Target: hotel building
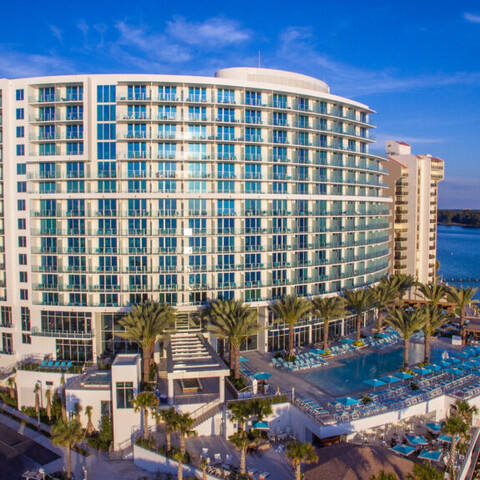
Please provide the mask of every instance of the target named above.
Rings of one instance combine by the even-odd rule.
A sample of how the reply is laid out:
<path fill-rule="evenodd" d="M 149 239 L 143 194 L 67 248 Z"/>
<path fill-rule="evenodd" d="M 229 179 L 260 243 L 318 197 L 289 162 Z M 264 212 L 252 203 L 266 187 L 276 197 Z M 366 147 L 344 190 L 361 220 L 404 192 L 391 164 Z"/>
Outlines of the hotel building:
<path fill-rule="evenodd" d="M 393 198 L 392 211 L 394 222 L 394 233 L 392 242 L 393 266 L 393 272 L 412 275 L 423 284 L 435 281 L 437 238 L 437 215 L 438 183 L 444 179 L 444 161 L 429 155 L 411 155 L 411 146 L 403 142 L 386 141 L 386 152 L 389 158 L 388 194 Z"/>
<path fill-rule="evenodd" d="M 214 77 L 163 75 L 81 75 L 0 80 L 0 366 L 8 366 L 28 355 L 49 355 L 55 360 L 79 362 L 94 361 L 99 355 L 130 351 L 128 343 L 114 336 L 119 316 L 131 305 L 149 299 L 174 305 L 180 311 L 178 327 L 188 328 L 191 315 L 208 300 L 219 297 L 239 299 L 255 307 L 266 330 L 248 343 L 246 349 L 275 350 L 285 347 L 286 328 L 272 323 L 266 305 L 285 294 L 308 296 L 335 294 L 344 289 L 373 284 L 390 269 L 389 202 L 386 192 L 386 159 L 369 153 L 373 111 L 366 105 L 331 94 L 328 85 L 317 79 L 294 73 L 255 68 L 232 68 L 219 71 Z M 436 176 L 442 175 L 437 159 L 411 156 L 428 171 L 427 198 L 421 197 L 428 209 L 425 224 L 429 230 L 436 200 Z M 321 340 L 323 324 L 320 319 L 310 319 L 296 328 L 298 344 Z M 344 334 L 350 323 L 333 323 L 331 328 Z M 433 269 L 418 255 L 421 272 Z M 420 241 L 435 246 L 435 232 Z"/>

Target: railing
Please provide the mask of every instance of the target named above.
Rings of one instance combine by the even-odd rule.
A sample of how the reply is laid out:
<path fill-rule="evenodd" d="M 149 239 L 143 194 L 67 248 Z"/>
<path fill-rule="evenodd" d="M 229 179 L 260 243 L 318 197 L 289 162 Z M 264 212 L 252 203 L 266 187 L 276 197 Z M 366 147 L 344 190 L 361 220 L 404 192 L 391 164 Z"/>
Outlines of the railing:
<path fill-rule="evenodd" d="M 204 414 L 221 404 L 223 403 L 221 399 L 220 398 L 216 398 L 216 399 L 208 403 L 207 403 L 190 414 L 191 418 L 195 419 L 195 420 L 199 418 Z"/>

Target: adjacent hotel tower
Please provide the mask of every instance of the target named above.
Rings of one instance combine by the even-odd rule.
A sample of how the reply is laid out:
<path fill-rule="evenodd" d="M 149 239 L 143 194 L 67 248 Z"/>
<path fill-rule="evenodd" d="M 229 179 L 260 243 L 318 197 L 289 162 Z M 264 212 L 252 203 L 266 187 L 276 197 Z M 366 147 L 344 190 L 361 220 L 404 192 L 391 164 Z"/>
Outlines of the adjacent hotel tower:
<path fill-rule="evenodd" d="M 251 68 L 235 68 L 218 71 L 215 78 L 168 75 L 86 75 L 0 80 L 0 141 L 2 185 L 0 245 L 0 365 L 9 365 L 26 355 L 51 354 L 56 360 L 91 361 L 103 353 L 114 353 L 130 347 L 122 340 L 114 337 L 118 315 L 131 305 L 147 299 L 174 304 L 182 314 L 185 329 L 190 315 L 209 299 L 220 297 L 243 300 L 259 310 L 259 319 L 268 328 L 246 346 L 262 350 L 283 348 L 286 332 L 282 325 L 271 326 L 266 307 L 273 299 L 292 293 L 305 296 L 334 294 L 344 289 L 375 283 L 389 269 L 389 201 L 385 194 L 386 159 L 369 153 L 372 110 L 360 103 L 330 94 L 328 85 L 316 79 L 288 72 Z M 312 318 L 297 330 L 299 344 L 322 338 L 322 322 Z"/>
<path fill-rule="evenodd" d="M 394 200 L 393 206 L 394 231 L 392 252 L 394 273 L 412 274 L 416 279 L 424 284 L 435 281 L 437 240 L 437 215 L 438 183 L 444 179 L 444 161 L 430 155 L 411 155 L 411 146 L 403 142 L 386 141 L 386 152 L 389 157 L 388 167 L 389 171 L 388 181 L 389 185 L 388 192 Z"/>

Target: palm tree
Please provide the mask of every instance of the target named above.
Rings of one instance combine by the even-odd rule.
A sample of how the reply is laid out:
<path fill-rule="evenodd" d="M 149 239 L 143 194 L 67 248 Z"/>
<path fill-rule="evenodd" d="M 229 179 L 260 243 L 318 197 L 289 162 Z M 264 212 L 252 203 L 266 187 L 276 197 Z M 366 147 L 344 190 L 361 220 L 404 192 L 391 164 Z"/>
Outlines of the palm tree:
<path fill-rule="evenodd" d="M 398 299 L 398 287 L 396 287 L 392 284 L 387 282 L 381 282 L 371 288 L 371 292 L 373 301 L 378 310 L 377 317 L 378 321 L 377 326 L 378 331 L 381 331 L 383 327 L 383 320 L 384 312 L 387 311 L 397 303 Z"/>
<path fill-rule="evenodd" d="M 442 300 L 447 296 L 448 290 L 444 285 L 433 283 L 423 284 L 419 283 L 418 286 L 418 290 L 419 292 L 427 303 L 436 308 Z"/>
<path fill-rule="evenodd" d="M 62 417 L 65 421 L 67 419 L 66 402 L 66 380 L 64 375 L 62 374 L 60 381 L 62 387 L 61 394 L 61 407 Z"/>
<path fill-rule="evenodd" d="M 456 312 L 460 318 L 460 328 L 463 344 L 465 341 L 464 327 L 465 323 L 465 313 L 466 307 L 470 304 L 477 304 L 478 300 L 473 298 L 479 289 L 470 287 L 458 289 L 452 286 L 448 291 L 447 295 L 449 300 L 456 305 Z"/>
<path fill-rule="evenodd" d="M 371 476 L 369 479 L 370 480 L 398 480 L 398 476 L 396 474 L 392 473 L 386 473 L 386 472 L 382 470 L 379 474 Z"/>
<path fill-rule="evenodd" d="M 275 319 L 278 322 L 283 321 L 288 326 L 289 332 L 289 348 L 288 357 L 294 357 L 294 337 L 296 324 L 310 313 L 311 307 L 309 303 L 304 298 L 293 295 L 285 296 L 279 299 L 273 304 L 268 307 L 274 313 Z"/>
<path fill-rule="evenodd" d="M 209 321 L 208 330 L 216 337 L 223 340 L 228 340 L 230 347 L 230 368 L 233 372 L 235 381 L 240 378 L 240 366 L 239 362 L 240 354 L 240 347 L 250 336 L 255 335 L 262 329 L 258 324 L 257 315 L 257 311 L 244 304 L 241 301 L 217 299 L 209 304 L 204 311 L 204 318 Z"/>
<path fill-rule="evenodd" d="M 155 393 L 151 392 L 142 392 L 137 394 L 133 401 L 134 410 L 135 412 L 142 411 L 143 415 L 143 435 L 144 439 L 148 438 L 149 429 L 148 426 L 148 422 L 149 410 L 154 408 L 158 403 Z"/>
<path fill-rule="evenodd" d="M 142 349 L 143 365 L 143 382 L 148 384 L 149 380 L 151 361 L 157 337 L 165 333 L 175 320 L 175 311 L 170 305 L 163 305 L 153 302 L 147 302 L 134 306 L 132 311 L 119 320 L 119 325 L 126 330 L 115 334 L 118 336 L 137 343 Z"/>
<path fill-rule="evenodd" d="M 92 420 L 93 407 L 89 405 L 85 408 L 85 413 L 87 417 L 88 421 L 87 419 L 86 433 L 89 435 L 91 435 L 94 430 L 94 426 Z"/>
<path fill-rule="evenodd" d="M 306 464 L 314 462 L 318 460 L 318 457 L 313 446 L 309 442 L 302 443 L 296 440 L 287 444 L 286 455 L 292 465 L 295 469 L 295 480 L 299 480 L 302 478 L 301 469 L 302 464 Z"/>
<path fill-rule="evenodd" d="M 46 401 L 47 401 L 46 410 L 47 417 L 49 421 L 51 420 L 51 416 L 52 398 L 52 393 L 50 389 L 47 389 L 45 393 Z"/>
<path fill-rule="evenodd" d="M 195 421 L 188 412 L 184 414 L 177 414 L 178 416 L 177 421 L 176 430 L 180 435 L 180 450 L 184 455 L 186 450 L 185 445 L 185 439 L 191 436 L 196 436 L 197 432 L 193 428 Z"/>
<path fill-rule="evenodd" d="M 470 405 L 468 401 L 458 399 L 451 407 L 452 414 L 456 416 L 461 418 L 464 422 L 471 426 L 472 424 L 473 416 L 478 414 L 479 410 L 475 405 Z"/>
<path fill-rule="evenodd" d="M 446 421 L 442 429 L 443 433 L 451 436 L 452 440 L 447 470 L 449 471 L 453 480 L 455 477 L 454 464 L 457 450 L 457 446 L 460 439 L 468 437 L 469 426 L 461 417 L 457 416 L 450 416 Z"/>
<path fill-rule="evenodd" d="M 80 414 L 82 409 L 82 408 L 79 402 L 76 402 L 74 405 L 74 409 L 75 419 L 82 427 Z"/>
<path fill-rule="evenodd" d="M 340 318 L 344 318 L 347 312 L 345 306 L 346 302 L 344 298 L 337 296 L 333 297 L 317 297 L 312 300 L 312 309 L 315 314 L 323 320 L 323 350 L 328 352 L 328 345 L 329 325 L 330 321 Z"/>
<path fill-rule="evenodd" d="M 253 417 L 255 417 L 258 422 L 262 422 L 266 418 L 273 414 L 272 406 L 270 402 L 262 398 L 257 398 L 252 401 L 248 402 L 251 404 L 251 412 Z"/>
<path fill-rule="evenodd" d="M 395 274 L 382 277 L 379 284 L 387 285 L 391 285 L 389 286 L 397 291 L 397 298 L 399 302 L 404 296 L 412 287 L 416 285 L 416 281 L 412 275 L 402 274 Z"/>
<path fill-rule="evenodd" d="M 240 459 L 240 474 L 245 476 L 246 470 L 246 450 L 251 443 L 248 437 L 248 434 L 244 431 L 239 431 L 229 437 L 229 441 L 241 452 Z"/>
<path fill-rule="evenodd" d="M 165 424 L 166 451 L 168 455 L 171 449 L 171 434 L 177 430 L 178 416 L 176 412 L 174 407 L 159 410 L 158 414 L 158 418 L 160 418 Z"/>
<path fill-rule="evenodd" d="M 205 458 L 201 458 L 200 464 L 202 471 L 202 480 L 207 480 L 207 467 L 209 464 L 208 460 Z"/>
<path fill-rule="evenodd" d="M 408 368 L 409 364 L 409 350 L 410 340 L 414 333 L 423 328 L 426 322 L 425 313 L 421 310 L 417 310 L 395 309 L 390 312 L 385 319 L 387 324 L 391 326 L 395 330 L 403 337 L 404 347 L 404 368 Z"/>
<path fill-rule="evenodd" d="M 40 388 L 39 384 L 35 384 L 34 391 L 33 389 L 35 396 L 35 411 L 37 415 L 39 414 L 40 402 L 39 394 L 40 392 Z"/>
<path fill-rule="evenodd" d="M 347 302 L 349 308 L 355 313 L 356 317 L 356 343 L 359 344 L 361 340 L 361 325 L 362 319 L 364 312 L 368 310 L 372 307 L 374 303 L 370 289 L 358 289 L 356 290 L 344 290 L 344 295 Z"/>
<path fill-rule="evenodd" d="M 10 376 L 7 381 L 7 385 L 9 390 L 9 394 L 11 399 L 15 399 L 16 385 L 14 376 Z"/>
<path fill-rule="evenodd" d="M 67 478 L 71 479 L 71 448 L 73 448 L 76 443 L 80 443 L 84 437 L 83 431 L 79 423 L 75 420 L 68 422 L 62 419 L 60 419 L 56 424 L 52 426 L 51 435 L 51 439 L 54 445 L 67 448 Z"/>
<path fill-rule="evenodd" d="M 411 473 L 407 475 L 407 480 L 444 480 L 444 473 L 440 471 L 434 466 L 427 462 L 418 463 L 414 464 L 413 470 L 413 474 Z"/>
<path fill-rule="evenodd" d="M 149 430 L 148 423 L 149 410 L 155 408 L 158 403 L 155 393 L 151 392 L 142 392 L 137 394 L 133 401 L 134 410 L 135 412 L 142 411 L 143 415 L 143 435 L 145 439 L 147 439 Z"/>
<path fill-rule="evenodd" d="M 185 453 L 180 452 L 176 452 L 173 457 L 178 463 L 177 472 L 177 480 L 183 480 L 183 463 L 185 460 Z"/>
<path fill-rule="evenodd" d="M 426 305 L 422 309 L 425 314 L 425 318 L 426 322 L 423 328 L 424 338 L 424 363 L 430 363 L 430 340 L 431 338 L 441 326 L 448 322 L 449 317 L 445 314 L 437 307 Z"/>
<path fill-rule="evenodd" d="M 252 416 L 252 410 L 250 404 L 252 402 L 246 401 L 241 401 L 233 403 L 230 408 L 231 412 L 231 416 L 230 418 L 232 422 L 238 422 L 238 432 L 243 431 L 245 426 L 246 421 Z"/>

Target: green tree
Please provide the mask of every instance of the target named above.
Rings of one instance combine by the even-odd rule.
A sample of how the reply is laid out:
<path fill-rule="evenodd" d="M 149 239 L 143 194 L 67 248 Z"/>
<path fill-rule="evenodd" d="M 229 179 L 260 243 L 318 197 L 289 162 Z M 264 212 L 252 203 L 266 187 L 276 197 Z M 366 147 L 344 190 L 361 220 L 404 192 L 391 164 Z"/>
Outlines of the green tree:
<path fill-rule="evenodd" d="M 75 420 L 67 422 L 61 418 L 56 424 L 52 426 L 51 435 L 51 439 L 54 445 L 66 448 L 67 454 L 67 478 L 71 479 L 71 450 L 76 443 L 80 443 L 84 437 L 84 433 L 79 423 Z"/>
<path fill-rule="evenodd" d="M 323 337 L 323 350 L 328 351 L 328 346 L 329 324 L 333 319 L 344 318 L 347 312 L 345 307 L 346 303 L 345 299 L 338 296 L 332 297 L 317 297 L 312 300 L 312 312 L 322 319 L 324 332 Z"/>
<path fill-rule="evenodd" d="M 313 446 L 309 442 L 302 443 L 296 440 L 287 445 L 286 451 L 286 455 L 295 470 L 295 480 L 300 480 L 302 476 L 301 472 L 301 468 L 302 464 L 306 464 L 314 462 L 318 460 L 318 457 Z"/>
<path fill-rule="evenodd" d="M 81 415 L 82 408 L 79 402 L 76 402 L 74 405 L 74 411 L 75 419 L 82 427 L 80 413 Z"/>
<path fill-rule="evenodd" d="M 377 309 L 377 328 L 380 332 L 383 328 L 383 320 L 385 313 L 397 303 L 398 299 L 398 287 L 396 287 L 392 284 L 386 282 L 384 283 L 381 282 L 371 288 L 371 293 L 373 302 Z"/>
<path fill-rule="evenodd" d="M 424 338 L 424 362 L 429 364 L 430 360 L 430 343 L 431 337 L 433 337 L 439 328 L 449 321 L 449 317 L 439 308 L 434 306 L 429 305 L 425 305 L 422 310 L 425 315 L 425 324 L 423 328 Z"/>
<path fill-rule="evenodd" d="M 60 381 L 61 385 L 61 414 L 63 419 L 65 420 L 67 419 L 66 402 L 66 380 L 64 375 L 62 374 Z"/>
<path fill-rule="evenodd" d="M 425 313 L 421 310 L 417 310 L 395 309 L 390 312 L 385 319 L 386 323 L 394 329 L 403 337 L 404 349 L 404 368 L 409 368 L 409 347 L 411 338 L 413 334 L 423 328 L 426 322 Z"/>
<path fill-rule="evenodd" d="M 472 426 L 473 416 L 478 414 L 479 410 L 475 405 L 471 405 L 467 400 L 458 399 L 451 407 L 451 411 L 453 415 L 459 417 L 466 423 L 470 426 Z"/>
<path fill-rule="evenodd" d="M 171 434 L 177 431 L 178 415 L 173 406 L 172 408 L 162 409 L 158 411 L 158 416 L 157 418 L 161 420 L 165 425 L 166 449 L 166 453 L 170 452 L 171 448 Z"/>
<path fill-rule="evenodd" d="M 443 480 L 444 476 L 443 472 L 439 471 L 436 467 L 427 462 L 418 463 L 414 464 L 413 473 L 408 474 L 407 480 Z"/>
<path fill-rule="evenodd" d="M 15 378 L 14 376 L 10 376 L 7 381 L 7 385 L 9 390 L 9 394 L 11 399 L 15 399 L 16 393 L 16 385 Z"/>
<path fill-rule="evenodd" d="M 195 421 L 188 412 L 183 414 L 177 414 L 178 416 L 176 426 L 176 430 L 180 436 L 180 450 L 184 455 L 186 450 L 185 443 L 185 439 L 192 436 L 196 436 L 197 432 L 193 428 Z"/>
<path fill-rule="evenodd" d="M 356 317 L 356 341 L 358 345 L 361 340 L 361 325 L 363 316 L 366 311 L 373 307 L 374 303 L 370 289 L 357 289 L 355 290 L 345 290 L 343 292 L 349 308 L 352 310 Z"/>
<path fill-rule="evenodd" d="M 244 430 L 246 421 L 251 418 L 252 414 L 252 409 L 250 405 L 251 401 L 239 401 L 232 404 L 230 408 L 231 412 L 231 416 L 230 418 L 232 422 L 238 422 L 238 430 L 239 432 Z"/>
<path fill-rule="evenodd" d="M 89 405 L 85 408 L 85 413 L 87 417 L 87 421 L 86 432 L 88 435 L 91 435 L 94 430 L 94 426 L 92 422 L 92 419 L 93 407 Z"/>
<path fill-rule="evenodd" d="M 455 472 L 454 465 L 457 452 L 458 444 L 460 440 L 468 437 L 469 426 L 461 417 L 457 416 L 450 416 L 446 421 L 441 431 L 446 435 L 450 435 L 452 437 L 452 441 L 450 451 L 450 455 L 448 463 L 447 468 L 453 480 L 455 479 Z"/>
<path fill-rule="evenodd" d="M 433 307 L 437 307 L 441 301 L 445 299 L 449 290 L 443 285 L 435 283 L 431 283 L 425 284 L 419 283 L 417 292 L 418 291 L 426 302 Z"/>
<path fill-rule="evenodd" d="M 52 393 L 50 389 L 47 389 L 45 393 L 46 401 L 47 401 L 46 410 L 47 417 L 49 421 L 51 420 L 52 416 Z"/>
<path fill-rule="evenodd" d="M 255 417 L 258 422 L 262 421 L 273 413 L 272 406 L 270 402 L 263 398 L 257 398 L 251 401 L 250 400 L 252 417 Z"/>
<path fill-rule="evenodd" d="M 371 476 L 369 480 L 398 480 L 398 476 L 396 474 L 392 473 L 387 473 L 383 470 L 376 475 Z"/>
<path fill-rule="evenodd" d="M 262 329 L 258 324 L 257 315 L 257 311 L 239 301 L 217 299 L 209 304 L 204 311 L 203 316 L 209 323 L 207 329 L 215 336 L 220 339 L 227 340 L 230 345 L 230 368 L 233 373 L 235 379 L 240 379 L 240 347 L 250 336 L 255 335 Z"/>
<path fill-rule="evenodd" d="M 289 350 L 288 357 L 294 357 L 294 341 L 295 327 L 298 322 L 306 317 L 311 311 L 311 306 L 309 302 L 303 298 L 295 295 L 288 295 L 276 300 L 274 304 L 270 305 L 269 308 L 274 314 L 275 322 L 283 322 L 288 326 L 289 334 Z"/>
<path fill-rule="evenodd" d="M 173 324 L 175 320 L 175 310 L 170 306 L 149 301 L 138 305 L 134 306 L 132 311 L 119 320 L 119 324 L 125 331 L 116 333 L 117 336 L 137 343 L 142 348 L 143 370 L 143 383 L 149 383 L 150 366 L 156 341 L 159 336 L 165 335 L 167 331 Z"/>
<path fill-rule="evenodd" d="M 137 394 L 133 401 L 134 411 L 136 412 L 141 411 L 143 415 L 143 435 L 144 439 L 147 439 L 149 434 L 148 419 L 149 415 L 149 411 L 153 410 L 158 404 L 158 401 L 154 392 L 142 392 Z"/>
<path fill-rule="evenodd" d="M 246 470 L 246 450 L 252 443 L 248 437 L 248 434 L 244 431 L 239 431 L 229 437 L 229 441 L 240 451 L 240 474 L 245 476 Z"/>
<path fill-rule="evenodd" d="M 450 287 L 447 293 L 447 296 L 450 302 L 454 303 L 456 306 L 456 312 L 460 318 L 460 330 L 462 338 L 463 343 L 465 343 L 465 332 L 464 332 L 466 312 L 466 308 L 469 304 L 474 305 L 478 303 L 478 299 L 473 299 L 479 288 L 470 288 L 472 287 L 458 289 L 454 287 Z"/>

